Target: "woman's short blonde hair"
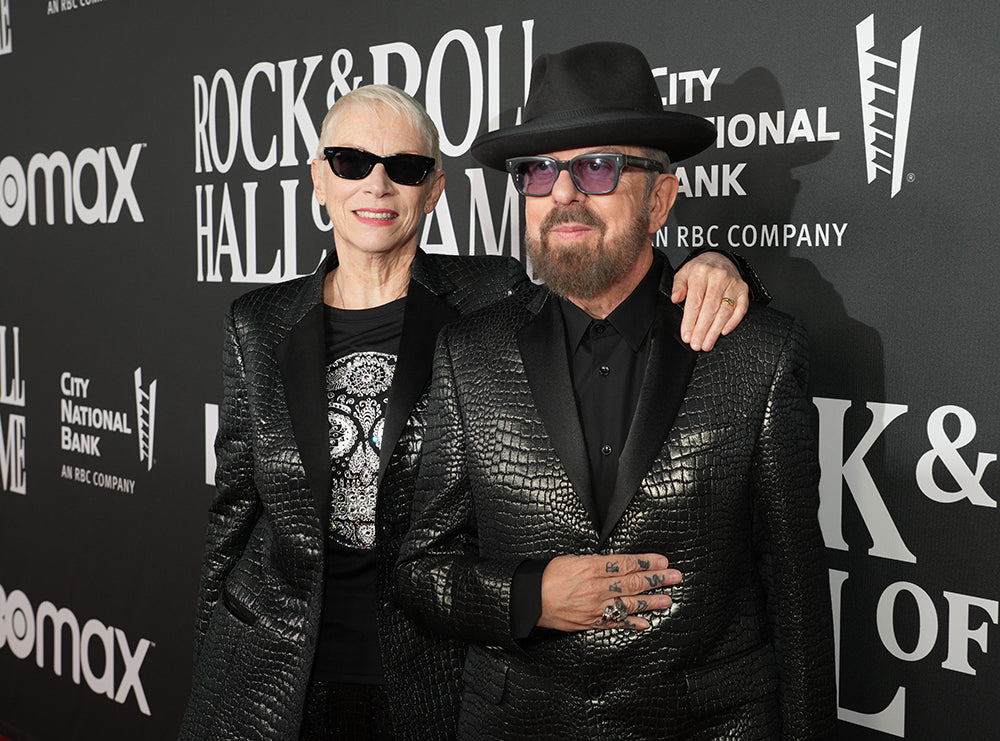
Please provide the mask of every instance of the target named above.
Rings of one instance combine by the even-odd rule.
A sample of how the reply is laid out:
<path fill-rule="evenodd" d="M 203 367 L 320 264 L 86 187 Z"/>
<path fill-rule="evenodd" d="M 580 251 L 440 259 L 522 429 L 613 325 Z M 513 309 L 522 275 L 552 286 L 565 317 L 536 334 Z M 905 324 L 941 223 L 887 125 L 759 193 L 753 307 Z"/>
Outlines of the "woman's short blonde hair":
<path fill-rule="evenodd" d="M 328 133 L 340 115 L 346 110 L 358 108 L 377 114 L 383 113 L 388 110 L 398 114 L 411 122 L 424 137 L 427 148 L 425 154 L 434 158 L 436 170 L 441 168 L 441 156 L 439 146 L 439 134 L 436 126 L 421 104 L 405 92 L 393 86 L 384 84 L 373 84 L 360 87 L 340 97 L 328 111 L 322 123 L 316 157 L 323 160 L 323 151 Z"/>

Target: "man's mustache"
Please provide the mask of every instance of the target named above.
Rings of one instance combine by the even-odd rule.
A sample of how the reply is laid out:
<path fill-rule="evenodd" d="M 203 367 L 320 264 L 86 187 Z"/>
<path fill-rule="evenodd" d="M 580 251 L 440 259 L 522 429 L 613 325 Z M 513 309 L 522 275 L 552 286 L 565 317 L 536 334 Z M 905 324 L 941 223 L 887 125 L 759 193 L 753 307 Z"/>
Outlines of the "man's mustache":
<path fill-rule="evenodd" d="M 605 223 L 601 220 L 582 204 L 573 204 L 568 206 L 555 208 L 546 215 L 540 226 L 540 234 L 543 239 L 547 238 L 552 230 L 558 225 L 566 223 L 576 223 L 598 229 L 603 233 L 605 227 Z"/>

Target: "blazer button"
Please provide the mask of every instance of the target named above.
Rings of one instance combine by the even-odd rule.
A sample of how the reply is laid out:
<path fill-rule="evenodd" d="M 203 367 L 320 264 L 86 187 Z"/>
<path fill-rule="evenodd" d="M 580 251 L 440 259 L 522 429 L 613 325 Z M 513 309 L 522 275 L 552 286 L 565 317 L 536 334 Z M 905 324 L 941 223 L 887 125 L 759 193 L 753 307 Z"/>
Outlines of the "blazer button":
<path fill-rule="evenodd" d="M 592 700 L 596 701 L 600 700 L 603 696 L 603 689 L 598 683 L 592 683 L 588 688 L 588 692 L 589 696 Z"/>

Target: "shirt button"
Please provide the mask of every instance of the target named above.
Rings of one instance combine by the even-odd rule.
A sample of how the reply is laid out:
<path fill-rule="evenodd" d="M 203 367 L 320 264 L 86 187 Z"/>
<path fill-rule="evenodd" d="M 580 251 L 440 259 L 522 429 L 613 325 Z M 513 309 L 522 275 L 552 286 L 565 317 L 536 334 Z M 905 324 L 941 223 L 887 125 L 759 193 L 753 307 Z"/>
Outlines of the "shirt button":
<path fill-rule="evenodd" d="M 600 374 L 603 376 L 608 376 L 611 370 L 609 366 L 607 365 L 602 365 L 599 370 Z"/>
<path fill-rule="evenodd" d="M 602 323 L 594 324 L 594 332 L 597 334 L 603 334 L 606 330 L 606 325 Z"/>
<path fill-rule="evenodd" d="M 596 683 L 589 685 L 588 690 L 589 697 L 593 700 L 597 701 L 601 699 L 603 695 L 603 688 L 599 684 Z"/>
<path fill-rule="evenodd" d="M 601 448 L 601 452 L 603 456 L 610 456 L 612 453 L 612 447 L 609 445 L 605 445 Z"/>

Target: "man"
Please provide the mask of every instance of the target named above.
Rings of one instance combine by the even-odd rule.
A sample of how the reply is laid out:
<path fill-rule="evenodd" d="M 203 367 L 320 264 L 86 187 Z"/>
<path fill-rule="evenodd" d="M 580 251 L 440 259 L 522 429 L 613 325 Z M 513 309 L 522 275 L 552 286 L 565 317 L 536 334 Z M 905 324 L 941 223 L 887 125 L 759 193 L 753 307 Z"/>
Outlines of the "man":
<path fill-rule="evenodd" d="M 436 335 L 444 324 L 517 291 L 528 280 L 515 259 L 429 255 L 418 249 L 419 220 L 434 209 L 445 183 L 435 125 L 418 102 L 404 92 L 386 85 L 369 85 L 340 97 L 324 119 L 312 171 L 316 200 L 329 214 L 336 248 L 313 275 L 257 289 L 234 302 L 227 320 L 224 368 L 225 392 L 217 441 L 217 494 L 210 511 L 197 614 L 196 655 L 191 694 L 180 737 L 185 740 L 303 739 L 446 738 L 452 733 L 464 644 L 429 638 L 405 617 L 391 588 L 391 573 L 406 524 L 424 427 L 422 398 L 429 379 Z M 746 288 L 732 270 L 706 267 L 709 256 L 694 259 L 678 288 L 700 299 L 714 291 L 731 291 L 739 307 L 746 304 Z M 692 318 L 691 344 L 710 347 L 720 328 L 736 325 L 743 314 L 716 301 Z M 417 672 L 430 655 L 437 657 L 434 681 Z M 413 732 L 395 731 L 393 721 L 423 719 Z"/>
<path fill-rule="evenodd" d="M 596 43 L 541 57 L 534 66 L 522 124 L 479 137 L 472 154 L 486 166 L 508 169 L 525 200 L 526 246 L 535 271 L 546 283 L 447 328 L 439 340 L 411 529 L 404 542 L 396 575 L 404 602 L 429 628 L 469 642 L 458 738 L 817 739 L 831 734 L 835 716 L 830 607 L 822 541 L 816 520 L 818 475 L 813 410 L 806 393 L 806 354 L 803 328 L 788 316 L 753 305 L 738 332 L 719 339 L 713 352 L 698 355 L 680 341 L 680 311 L 668 300 L 673 269 L 650 245 L 676 198 L 678 183 L 665 166 L 710 146 L 715 128 L 697 117 L 663 111 L 655 82 L 642 52 L 621 43 Z"/>

